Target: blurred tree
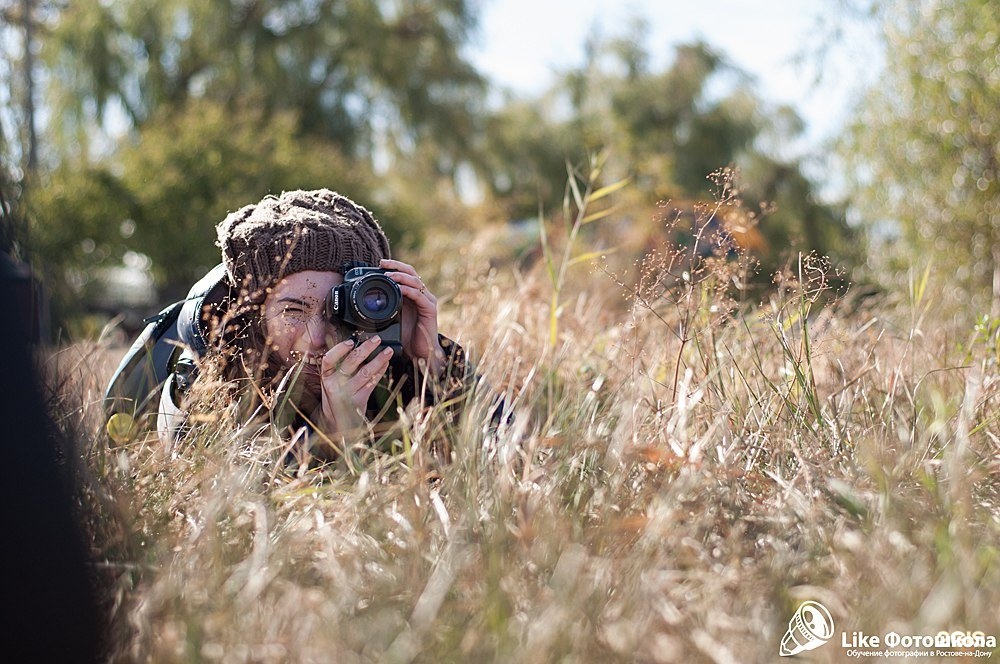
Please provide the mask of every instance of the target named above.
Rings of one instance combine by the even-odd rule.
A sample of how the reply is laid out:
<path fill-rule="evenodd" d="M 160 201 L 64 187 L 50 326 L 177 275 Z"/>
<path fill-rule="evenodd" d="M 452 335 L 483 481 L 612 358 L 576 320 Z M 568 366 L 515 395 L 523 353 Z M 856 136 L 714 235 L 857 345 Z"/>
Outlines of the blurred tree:
<path fill-rule="evenodd" d="M 642 22 L 629 30 L 629 39 L 588 40 L 583 65 L 568 72 L 538 103 L 512 100 L 491 116 L 483 142 L 485 177 L 493 195 L 505 204 L 512 218 L 534 216 L 540 201 L 548 211 L 560 209 L 567 162 L 583 163 L 586 155 L 610 146 L 613 157 L 605 171 L 607 182 L 632 177 L 631 196 L 638 196 L 639 209 L 650 210 L 657 201 L 671 200 L 682 206 L 687 201 L 712 198 L 717 184 L 708 175 L 731 164 L 741 168 L 740 195 L 753 216 L 762 208 L 769 211 L 759 223 L 772 251 L 762 259 L 773 268 L 789 253 L 813 250 L 842 259 L 852 258 L 849 230 L 841 207 L 822 203 L 800 160 L 779 158 L 780 148 L 797 137 L 803 125 L 790 108 L 769 106 L 757 96 L 747 75 L 727 62 L 721 53 L 701 42 L 678 45 L 671 65 L 659 71 L 650 68 L 648 53 L 634 35 L 646 34 Z"/>
<path fill-rule="evenodd" d="M 297 188 L 337 187 L 364 201 L 372 200 L 373 176 L 344 158 L 331 143 L 297 138 L 295 115 L 286 112 L 266 118 L 259 108 L 236 109 L 206 100 L 190 100 L 181 109 L 163 110 L 144 124 L 135 142 L 125 143 L 108 161 L 82 169 L 65 166 L 46 176 L 30 200 L 29 212 L 33 220 L 36 247 L 58 273 L 52 282 L 69 286 L 60 294 L 64 306 L 84 292 L 99 268 L 117 264 L 128 250 L 142 253 L 152 259 L 153 272 L 168 297 L 177 297 L 219 259 L 213 227 L 230 211 L 256 201 L 268 193 Z M 404 228 L 391 211 L 377 210 L 391 238 L 401 238 Z"/>
<path fill-rule="evenodd" d="M 463 49 L 477 18 L 467 0 L 421 0 L 414 2 L 351 0 L 131 0 L 61 3 L 39 1 L 36 11 L 48 122 L 43 165 L 27 206 L 33 219 L 33 243 L 46 259 L 64 304 L 84 302 L 98 267 L 116 265 L 129 250 L 148 256 L 165 297 L 174 297 L 217 260 L 213 228 L 229 210 L 285 189 L 327 186 L 339 189 L 375 208 L 392 239 L 415 238 L 434 209 L 424 201 L 406 201 L 422 178 L 428 190 L 453 181 L 466 159 L 485 82 L 464 58 Z M 398 187 L 392 164 L 414 159 L 429 168 L 408 171 L 407 189 Z M 1 1 L 11 24 L 18 18 L 11 0 Z"/>
<path fill-rule="evenodd" d="M 876 1 L 872 7 L 884 26 L 886 65 L 883 75 L 863 102 L 844 146 L 851 163 L 859 210 L 868 223 L 884 228 L 890 223 L 910 252 L 927 252 L 967 293 L 984 297 L 992 290 L 996 314 L 1000 316 L 1000 144 L 997 140 L 1000 125 L 1000 5 L 993 0 L 923 0 L 909 4 Z"/>
<path fill-rule="evenodd" d="M 51 76 L 55 115 L 66 122 L 61 135 L 75 141 L 113 106 L 137 129 L 164 107 L 181 107 L 188 98 L 204 98 L 224 103 L 253 103 L 267 116 L 278 111 L 294 111 L 300 134 L 322 137 L 339 146 L 345 155 L 372 161 L 379 150 L 404 153 L 417 149 L 424 137 L 434 136 L 437 146 L 456 162 L 464 156 L 466 140 L 473 129 L 473 112 L 486 84 L 461 53 L 477 20 L 471 4 L 465 0 L 422 0 L 411 2 L 356 0 L 118 0 L 116 2 L 70 2 L 51 19 L 42 54 Z"/>
<path fill-rule="evenodd" d="M 766 120 L 757 110 L 761 103 L 751 91 L 744 75 L 726 62 L 720 54 L 706 44 L 698 42 L 677 46 L 673 65 L 662 73 L 629 66 L 629 74 L 612 92 L 611 106 L 625 135 L 630 153 L 644 168 L 641 176 L 658 182 L 654 187 L 675 187 L 686 195 L 707 195 L 711 188 L 707 176 L 714 171 L 737 161 L 764 129 Z M 735 82 L 724 95 L 714 96 L 707 88 L 722 77 L 730 77 Z M 626 41 L 611 44 L 616 55 L 629 54 L 626 62 L 631 62 L 636 45 Z"/>
<path fill-rule="evenodd" d="M 499 201 L 509 219 L 535 218 L 538 214 L 540 204 L 548 211 L 558 209 L 567 175 L 566 162 L 582 163 L 587 151 L 567 123 L 554 120 L 552 107 L 558 103 L 557 95 L 552 94 L 545 98 L 531 102 L 512 99 L 488 117 L 478 161 L 479 172 L 493 198 Z"/>

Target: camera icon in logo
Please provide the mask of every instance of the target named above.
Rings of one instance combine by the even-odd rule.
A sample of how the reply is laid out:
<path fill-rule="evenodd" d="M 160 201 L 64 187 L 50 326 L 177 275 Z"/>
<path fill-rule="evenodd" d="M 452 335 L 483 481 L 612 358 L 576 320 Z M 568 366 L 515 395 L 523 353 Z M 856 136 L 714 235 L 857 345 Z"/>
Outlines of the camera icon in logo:
<path fill-rule="evenodd" d="M 779 656 L 791 656 L 803 651 L 814 649 L 828 641 L 834 633 L 834 623 L 830 613 L 822 604 L 814 601 L 806 601 L 800 605 L 793 616 L 789 621 L 787 630 L 781 641 Z"/>

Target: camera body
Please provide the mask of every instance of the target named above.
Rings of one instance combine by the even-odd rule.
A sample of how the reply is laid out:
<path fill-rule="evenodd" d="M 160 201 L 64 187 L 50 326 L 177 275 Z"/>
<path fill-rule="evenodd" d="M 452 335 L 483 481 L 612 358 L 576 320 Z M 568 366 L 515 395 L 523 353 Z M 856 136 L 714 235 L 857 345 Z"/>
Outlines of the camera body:
<path fill-rule="evenodd" d="M 403 298 L 398 285 L 386 275 L 386 271 L 380 268 L 357 263 L 348 263 L 343 266 L 344 282 L 333 288 L 326 297 L 325 315 L 332 323 L 349 329 L 357 344 L 377 334 L 382 340 L 372 357 L 386 348 L 392 348 L 395 357 L 402 356 L 401 327 Z"/>

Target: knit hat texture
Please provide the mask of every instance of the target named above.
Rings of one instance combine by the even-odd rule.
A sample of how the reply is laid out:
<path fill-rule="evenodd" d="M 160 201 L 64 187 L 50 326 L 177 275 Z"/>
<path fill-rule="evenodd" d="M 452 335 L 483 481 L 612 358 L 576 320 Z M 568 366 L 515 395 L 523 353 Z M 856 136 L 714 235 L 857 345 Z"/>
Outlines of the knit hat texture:
<path fill-rule="evenodd" d="M 229 278 L 235 286 L 245 288 L 248 293 L 259 292 L 277 283 L 282 277 L 307 270 L 342 272 L 343 264 L 350 261 L 376 266 L 381 259 L 390 257 L 389 242 L 378 222 L 368 210 L 342 195 L 327 189 L 310 191 L 290 191 L 278 196 L 268 196 L 258 203 L 246 206 L 230 214 L 217 227 L 218 241 Z"/>

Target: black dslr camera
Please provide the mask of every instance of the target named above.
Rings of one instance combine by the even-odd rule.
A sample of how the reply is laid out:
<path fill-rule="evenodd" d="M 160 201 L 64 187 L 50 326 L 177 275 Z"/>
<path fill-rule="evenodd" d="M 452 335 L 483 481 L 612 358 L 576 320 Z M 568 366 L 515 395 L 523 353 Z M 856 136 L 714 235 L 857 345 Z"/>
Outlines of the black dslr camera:
<path fill-rule="evenodd" d="M 386 348 L 392 348 L 395 358 L 402 355 L 401 327 L 402 295 L 398 285 L 385 274 L 386 270 L 357 263 L 349 263 L 343 266 L 344 282 L 340 285 L 332 288 L 326 299 L 325 310 L 326 317 L 336 325 L 341 325 L 350 330 L 357 345 L 377 333 L 382 342 L 369 359 Z"/>

